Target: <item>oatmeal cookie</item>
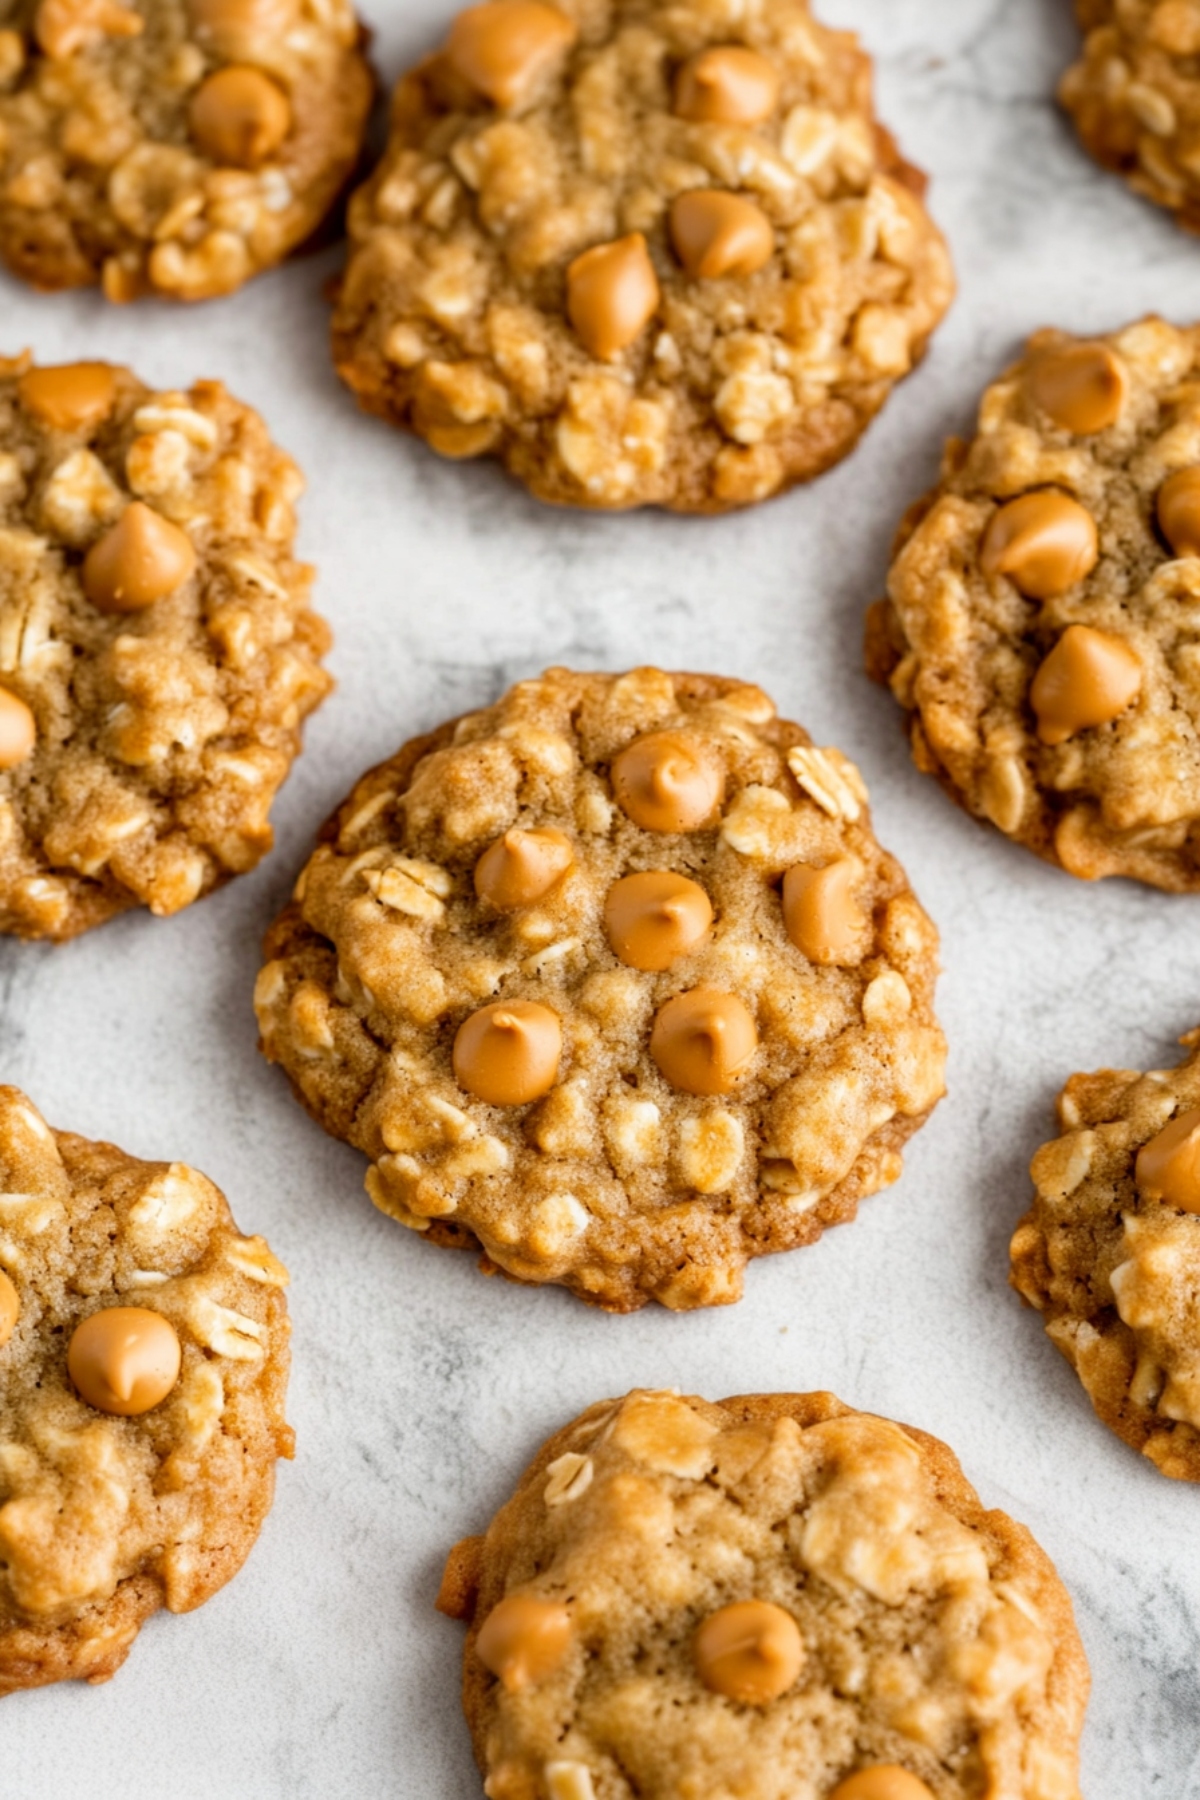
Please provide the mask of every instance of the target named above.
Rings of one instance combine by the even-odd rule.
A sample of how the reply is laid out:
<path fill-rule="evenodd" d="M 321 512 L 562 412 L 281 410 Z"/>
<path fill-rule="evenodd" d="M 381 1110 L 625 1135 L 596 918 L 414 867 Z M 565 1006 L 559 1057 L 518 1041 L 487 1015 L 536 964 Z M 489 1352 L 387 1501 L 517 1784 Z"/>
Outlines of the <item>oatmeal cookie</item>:
<path fill-rule="evenodd" d="M 1108 1427 L 1172 1478 L 1200 1482 L 1200 1049 L 1200 1031 L 1182 1039 L 1192 1052 L 1177 1068 L 1144 1074 L 1118 1069 L 1071 1076 L 1057 1102 L 1060 1136 L 1042 1147 L 1032 1161 L 1035 1201 L 1011 1239 L 1011 1283 L 1028 1303 L 1043 1313 L 1048 1337 L 1076 1370 L 1097 1414 Z"/>
<path fill-rule="evenodd" d="M 153 392 L 125 369 L 99 363 L 36 368 L 24 357 L 0 362 L 0 932 L 62 940 L 139 903 L 159 914 L 172 914 L 234 875 L 252 869 L 273 843 L 268 810 L 300 747 L 301 724 L 332 685 L 318 662 L 330 642 L 326 628 L 308 606 L 313 571 L 293 560 L 294 502 L 304 483 L 294 463 L 271 443 L 261 419 L 211 381 L 186 391 Z"/>
<path fill-rule="evenodd" d="M 276 1457 L 292 1455 L 292 1433 L 282 1417 L 288 1367 L 287 1273 L 262 1238 L 239 1236 L 224 1197 L 207 1178 L 185 1165 L 141 1162 L 110 1145 L 51 1130 L 18 1089 L 0 1086 L 0 1694 L 70 1678 L 104 1682 L 119 1669 L 144 1621 L 162 1606 L 180 1613 L 201 1605 L 242 1567 L 271 1505 Z"/>
<path fill-rule="evenodd" d="M 1081 879 L 1126 875 L 1174 892 L 1200 890 L 1200 328 L 1182 330 L 1153 317 L 1106 337 L 1085 340 L 1046 330 L 983 396 L 975 438 L 949 441 L 938 486 L 910 511 L 901 528 L 884 601 L 871 610 L 866 663 L 907 710 L 914 760 L 969 811 Z"/>
<path fill-rule="evenodd" d="M 898 381 L 912 370 L 954 294 L 949 254 L 922 204 L 923 183 L 873 117 L 869 60 L 852 35 L 821 28 L 803 0 L 763 0 L 748 10 L 714 0 L 487 0 L 459 15 L 442 49 L 399 82 L 387 155 L 350 207 L 351 256 L 334 317 L 335 363 L 364 407 L 412 430 L 449 458 L 495 455 L 543 501 L 618 509 L 653 503 L 685 512 L 716 512 L 759 501 L 818 474 L 848 452 Z"/>
<path fill-rule="evenodd" d="M 927 1434 L 849 1409 L 827 1393 L 741 1397 L 719 1403 L 644 1391 L 592 1407 L 548 1442 L 483 1537 L 464 1540 L 450 1553 L 437 1606 L 470 1626 L 464 1659 L 464 1706 L 489 1797 L 511 1800 L 823 1800 L 1078 1800 L 1077 1750 L 1089 1677 L 1067 1594 L 1049 1560 L 1025 1528 L 1001 1512 L 984 1510 L 949 1448 Z"/>
<path fill-rule="evenodd" d="M 43 290 L 100 284 L 110 301 L 128 301 L 145 294 L 190 301 L 225 294 L 279 261 L 313 232 L 334 204 L 356 165 L 374 86 L 348 0 L 10 0 L 0 14 L 0 258 L 19 276 Z"/>
<path fill-rule="evenodd" d="M 732 680 L 640 669 L 618 677 L 556 669 L 513 688 L 500 702 L 413 742 L 363 778 L 325 829 L 290 904 L 270 930 L 255 997 L 264 1048 L 317 1121 L 370 1156 L 367 1191 L 380 1209 L 437 1244 L 484 1248 L 485 1266 L 530 1283 L 557 1282 L 610 1311 L 632 1310 L 651 1298 L 678 1309 L 736 1301 L 748 1258 L 809 1243 L 901 1173 L 901 1148 L 942 1094 L 945 1042 L 932 1010 L 938 939 L 899 865 L 875 843 L 861 775 L 836 749 L 819 749 L 756 688 Z"/>

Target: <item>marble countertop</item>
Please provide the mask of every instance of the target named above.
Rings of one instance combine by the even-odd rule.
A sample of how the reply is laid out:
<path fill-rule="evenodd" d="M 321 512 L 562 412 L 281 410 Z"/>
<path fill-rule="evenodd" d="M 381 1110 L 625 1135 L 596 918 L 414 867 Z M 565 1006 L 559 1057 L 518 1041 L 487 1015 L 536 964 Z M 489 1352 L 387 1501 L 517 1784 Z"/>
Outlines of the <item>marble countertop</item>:
<path fill-rule="evenodd" d="M 931 203 L 954 248 L 962 292 L 930 355 L 850 461 L 812 488 L 723 522 L 543 511 L 491 466 L 450 465 L 358 413 L 331 373 L 322 285 L 337 254 L 297 262 L 227 301 L 191 310 L 111 309 L 90 293 L 44 299 L 0 276 L 0 339 L 49 361 L 92 355 L 127 361 L 164 387 L 215 374 L 258 407 L 310 474 L 300 543 L 320 568 L 319 605 L 335 627 L 337 694 L 309 727 L 307 750 L 277 804 L 278 849 L 257 872 L 169 923 L 132 914 L 64 949 L 0 942 L 0 1078 L 23 1085 L 53 1123 L 204 1169 L 224 1188 L 244 1229 L 264 1232 L 293 1271 L 295 1464 L 281 1466 L 276 1506 L 242 1575 L 195 1616 L 154 1618 L 111 1686 L 60 1686 L 6 1700 L 0 1732 L 0 1790 L 14 1800 L 207 1800 L 358 1796 L 462 1800 L 480 1790 L 457 1700 L 461 1629 L 431 1611 L 442 1559 L 451 1541 L 483 1526 L 545 1434 L 593 1399 L 641 1384 L 704 1392 L 823 1388 L 946 1437 L 985 1499 L 1030 1524 L 1070 1586 L 1095 1676 L 1083 1767 L 1088 1800 L 1200 1797 L 1200 1568 L 1196 1491 L 1169 1483 L 1098 1425 L 1074 1377 L 1007 1287 L 1006 1246 L 1060 1082 L 1074 1069 L 1171 1064 L 1177 1036 L 1200 1019 L 1199 903 L 1120 884 L 1077 884 L 963 817 L 909 763 L 896 707 L 861 672 L 862 610 L 879 591 L 898 514 L 932 480 L 945 433 L 969 426 L 978 391 L 1032 327 L 1110 328 L 1153 308 L 1182 320 L 1200 311 L 1200 244 L 1091 166 L 1051 100 L 1076 40 L 1067 0 L 822 0 L 824 18 L 859 28 L 877 57 L 882 116 L 932 178 Z M 702 1314 L 606 1318 L 563 1294 L 483 1282 L 472 1258 L 437 1253 L 375 1212 L 362 1190 L 363 1160 L 310 1123 L 256 1052 L 251 996 L 260 939 L 321 820 L 361 770 L 419 731 L 552 661 L 616 668 L 646 661 L 727 671 L 764 683 L 787 714 L 855 757 L 870 783 L 880 838 L 901 856 L 944 937 L 940 1011 L 951 1042 L 950 1096 L 910 1148 L 902 1182 L 812 1249 L 752 1266 L 741 1306 Z M 364 0 L 386 79 L 437 39 L 449 0 Z"/>

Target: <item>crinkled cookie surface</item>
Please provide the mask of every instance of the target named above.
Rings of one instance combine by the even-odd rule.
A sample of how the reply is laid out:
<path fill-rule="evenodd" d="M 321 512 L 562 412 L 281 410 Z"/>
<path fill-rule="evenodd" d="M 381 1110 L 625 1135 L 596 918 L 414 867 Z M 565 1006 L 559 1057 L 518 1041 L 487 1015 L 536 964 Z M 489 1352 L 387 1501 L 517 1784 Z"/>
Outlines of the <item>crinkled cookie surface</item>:
<path fill-rule="evenodd" d="M 846 1408 L 828 1394 L 757 1396 L 719 1403 L 645 1391 L 592 1407 L 545 1446 L 485 1535 L 454 1547 L 444 1577 L 438 1608 L 470 1623 L 464 1668 L 464 1706 L 491 1800 L 724 1800 L 829 1800 L 851 1774 L 879 1767 L 908 1771 L 908 1783 L 845 1790 L 925 1800 L 1078 1800 L 1077 1747 L 1089 1682 L 1066 1590 L 1028 1531 L 1002 1513 L 984 1510 L 948 1448 L 928 1435 Z M 726 1668 L 704 1655 L 721 1608 L 772 1612 L 792 1646 L 788 1668 L 753 1698 L 735 1698 Z M 558 1636 L 548 1644 L 545 1621 L 558 1617 Z"/>
<path fill-rule="evenodd" d="M 1129 876 L 1175 892 L 1200 889 L 1200 334 L 1150 318 L 1104 338 L 1078 341 L 1059 331 L 1042 331 L 982 399 L 975 437 L 947 445 L 940 484 L 907 515 L 888 576 L 888 599 L 872 610 L 867 636 L 867 665 L 906 708 L 914 759 L 971 812 L 1078 877 Z"/>
<path fill-rule="evenodd" d="M 730 680 L 641 669 L 618 677 L 557 670 L 515 686 L 497 705 L 445 726 L 367 774 L 332 820 L 269 938 L 255 996 L 265 1054 L 283 1065 L 301 1102 L 331 1132 L 369 1155 L 368 1192 L 381 1209 L 435 1243 L 483 1247 L 486 1264 L 525 1282 L 561 1282 L 591 1302 L 622 1312 L 653 1298 L 678 1309 L 737 1300 L 748 1258 L 809 1243 L 901 1173 L 901 1147 L 942 1094 L 945 1042 L 932 1010 L 938 938 L 896 861 L 875 843 L 858 769 L 783 720 L 762 690 Z M 499 1003 L 529 1005 L 562 1045 L 530 1103 L 489 1104 L 460 1085 L 457 1055 L 468 1020 Z M 672 733 L 721 778 L 722 799 L 702 825 L 684 830 L 643 829 L 614 798 L 613 760 Z M 671 871 L 716 921 L 663 969 L 633 967 L 612 948 L 605 913 L 616 883 L 633 873 Z M 665 1006 L 696 989 L 730 1016 L 741 1065 L 721 1091 L 681 1091 L 651 1054 Z M 503 910 L 475 890 L 480 859 L 512 830 L 559 833 L 570 867 L 538 900 Z M 846 883 L 830 899 L 846 933 L 808 955 L 787 936 L 779 883 L 798 864 Z"/>
<path fill-rule="evenodd" d="M 128 301 L 147 293 L 188 301 L 226 294 L 281 259 L 315 230 L 355 168 L 374 86 L 359 44 L 359 28 L 347 0 L 9 0 L 0 6 L 0 255 L 14 273 L 46 290 L 100 283 L 109 300 Z"/>
<path fill-rule="evenodd" d="M 616 509 L 652 504 L 698 513 L 751 504 L 819 473 L 846 453 L 920 354 L 954 293 L 948 252 L 918 197 L 923 184 L 873 118 L 869 61 L 852 36 L 818 26 L 803 0 L 565 0 L 542 28 L 550 47 L 490 100 L 461 73 L 479 66 L 450 44 L 401 80 L 394 98 L 391 141 L 381 165 L 350 206 L 351 255 L 334 321 L 335 362 L 365 407 L 411 429 L 448 457 L 496 456 L 542 500 Z M 610 315 L 630 307 L 618 347 L 581 338 L 569 288 L 577 258 L 603 245 L 617 245 L 629 283 Z M 767 97 L 759 106 L 731 103 L 740 118 L 712 118 L 712 104 L 679 99 L 679 84 L 707 51 L 722 56 L 752 52 Z M 689 274 L 675 232 L 675 206 L 700 193 L 710 216 L 693 216 Z M 710 213 L 715 206 L 735 209 L 737 224 L 718 232 Z"/>
<path fill-rule="evenodd" d="M 273 842 L 268 810 L 300 747 L 300 725 L 332 685 L 318 661 L 328 646 L 328 630 L 308 606 L 313 571 L 292 558 L 300 471 L 271 443 L 261 419 L 211 381 L 181 391 L 153 392 L 126 370 L 89 363 L 61 378 L 20 358 L 0 363 L 0 930 L 28 937 L 67 938 L 137 903 L 168 915 L 257 863 Z M 90 599 L 84 566 L 106 539 L 132 570 L 143 539 L 128 540 L 129 517 L 142 521 L 171 590 L 135 611 L 113 610 L 112 582 Z M 5 717 L 25 720 L 29 737 L 5 748 Z"/>
<path fill-rule="evenodd" d="M 179 1613 L 200 1605 L 235 1574 L 250 1551 L 271 1504 L 276 1457 L 292 1455 L 292 1434 L 283 1417 L 289 1329 L 282 1289 L 288 1275 L 261 1237 L 240 1237 L 221 1193 L 204 1176 L 184 1165 L 140 1162 L 110 1145 L 50 1130 L 30 1102 L 13 1087 L 0 1088 L 0 1274 L 17 1310 L 12 1332 L 0 1347 L 0 1693 L 70 1678 L 105 1681 L 121 1666 L 144 1620 L 162 1606 Z M 67 1370 L 68 1345 L 82 1320 L 121 1307 L 148 1309 L 171 1324 L 183 1351 L 178 1378 L 163 1402 L 138 1416 L 113 1416 L 85 1402 Z"/>

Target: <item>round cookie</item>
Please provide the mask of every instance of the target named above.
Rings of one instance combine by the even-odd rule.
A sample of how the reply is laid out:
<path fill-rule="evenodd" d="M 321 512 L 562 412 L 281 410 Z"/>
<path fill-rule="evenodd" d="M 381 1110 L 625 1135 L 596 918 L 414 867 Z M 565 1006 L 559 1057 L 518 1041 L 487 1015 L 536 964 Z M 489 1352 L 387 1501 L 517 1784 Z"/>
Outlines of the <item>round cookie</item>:
<path fill-rule="evenodd" d="M 1061 1135 L 1041 1148 L 1032 1161 L 1035 1201 L 1011 1239 L 1011 1282 L 1023 1298 L 1043 1314 L 1047 1335 L 1076 1371 L 1100 1420 L 1174 1479 L 1200 1481 L 1200 1052 L 1195 1031 L 1182 1040 L 1192 1051 L 1176 1069 L 1140 1074 L 1124 1069 L 1071 1076 L 1056 1104 Z"/>
<path fill-rule="evenodd" d="M 1136 192 L 1173 212 L 1179 224 L 1192 231 L 1200 230 L 1200 159 L 1197 154 L 1200 101 L 1200 14 L 1191 0 L 1076 0 L 1075 11 L 1084 36 L 1081 58 L 1064 74 L 1058 94 L 1088 151 L 1100 164 L 1123 175 Z"/>
<path fill-rule="evenodd" d="M 867 635 L 867 669 L 906 707 L 914 760 L 969 811 L 1081 879 L 1126 875 L 1174 892 L 1200 890 L 1200 332 L 1149 318 L 1111 335 L 1087 340 L 1043 330 L 982 398 L 975 438 L 948 442 L 939 485 L 912 508 L 902 525 L 888 579 L 888 598 L 871 610 Z"/>
<path fill-rule="evenodd" d="M 369 1155 L 368 1192 L 379 1208 L 436 1244 L 483 1248 L 486 1267 L 530 1283 L 557 1282 L 610 1311 L 632 1310 L 652 1298 L 678 1310 L 737 1300 L 749 1258 L 809 1243 L 901 1173 L 901 1148 L 942 1094 L 945 1044 L 932 1010 L 938 939 L 898 864 L 875 843 L 860 774 L 836 749 L 818 749 L 759 689 L 732 680 L 640 669 L 618 677 L 557 669 L 518 685 L 496 704 L 415 741 L 364 777 L 330 822 L 268 940 L 255 996 L 265 1055 L 283 1066 L 301 1102 L 326 1129 Z"/>
<path fill-rule="evenodd" d="M 108 299 L 122 303 L 146 294 L 195 301 L 231 292 L 281 260 L 320 225 L 355 168 L 374 89 L 349 0 L 18 0 L 0 33 L 0 257 L 15 274 L 45 290 L 100 284 Z"/>
<path fill-rule="evenodd" d="M 330 643 L 326 626 L 308 607 L 313 570 L 293 560 L 294 502 L 304 485 L 296 465 L 273 445 L 260 418 L 211 381 L 185 392 L 153 392 L 126 369 L 98 363 L 36 368 L 24 357 L 0 362 L 0 932 L 64 940 L 136 904 L 171 914 L 259 861 L 273 842 L 268 810 L 300 747 L 302 723 L 332 685 L 318 662 Z"/>
<path fill-rule="evenodd" d="M 292 1456 L 293 1435 L 283 1416 L 288 1364 L 287 1272 L 260 1238 L 239 1236 L 223 1195 L 202 1175 L 185 1165 L 142 1162 L 107 1144 L 51 1130 L 18 1089 L 0 1086 L 0 1694 L 70 1678 L 104 1682 L 119 1669 L 144 1621 L 161 1607 L 184 1613 L 208 1600 L 243 1565 L 272 1503 L 275 1458 Z"/>
<path fill-rule="evenodd" d="M 999 1511 L 985 1511 L 948 1447 L 924 1433 L 849 1409 L 827 1393 L 741 1397 L 717 1404 L 646 1390 L 590 1408 L 546 1444 L 484 1536 L 463 1541 L 450 1553 L 437 1606 L 470 1626 L 464 1659 L 464 1708 L 492 1800 L 725 1800 L 983 1800 L 1078 1800 L 1077 1748 L 1090 1679 L 1068 1596 L 1048 1558 L 1025 1528 Z"/>
<path fill-rule="evenodd" d="M 334 360 L 364 407 L 412 430 L 449 458 L 494 455 L 541 500 L 592 508 L 664 507 L 705 514 L 759 501 L 820 473 L 849 451 L 897 382 L 911 371 L 954 294 L 947 248 L 922 206 L 923 183 L 873 116 L 869 60 L 853 36 L 818 26 L 803 0 L 766 0 L 743 13 L 697 0 L 486 0 L 459 15 L 440 50 L 399 82 L 385 158 L 350 206 L 351 255 L 334 316 Z"/>

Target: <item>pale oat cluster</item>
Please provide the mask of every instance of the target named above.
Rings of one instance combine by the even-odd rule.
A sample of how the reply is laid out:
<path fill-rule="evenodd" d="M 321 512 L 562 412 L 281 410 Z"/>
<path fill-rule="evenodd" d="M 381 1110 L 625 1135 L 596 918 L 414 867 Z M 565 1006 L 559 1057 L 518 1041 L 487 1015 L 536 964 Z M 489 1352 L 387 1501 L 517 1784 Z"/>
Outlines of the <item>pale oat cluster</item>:
<path fill-rule="evenodd" d="M 629 1800 L 642 1793 L 735 1793 L 748 1800 L 820 1800 L 860 1767 L 899 1764 L 944 1800 L 1079 1800 L 1075 1750 L 1088 1683 L 1066 1593 L 1029 1534 L 1002 1514 L 984 1512 L 949 1451 L 936 1440 L 842 1406 L 830 1395 L 778 1396 L 713 1404 L 644 1390 L 591 1408 L 547 1445 L 485 1536 L 453 1551 L 439 1605 L 470 1620 L 463 1694 L 491 1800 Z M 750 1599 L 779 1607 L 798 1625 L 804 1653 L 795 1685 L 766 1705 L 732 1705 L 698 1679 L 694 1647 L 698 1627 L 719 1607 Z M 494 1680 L 475 1651 L 480 1629 L 499 1600 L 516 1594 L 566 1604 L 571 1642 L 557 1667 L 513 1692 Z"/>
<path fill-rule="evenodd" d="M 288 1362 L 287 1273 L 261 1238 L 238 1235 L 224 1198 L 206 1177 L 183 1165 L 142 1163 L 111 1147 L 51 1130 L 19 1090 L 0 1087 L 0 1268 L 15 1287 L 20 1312 L 5 1351 L 5 1383 L 0 1399 L 0 1692 L 70 1677 L 105 1680 L 120 1667 L 144 1618 L 161 1606 L 185 1612 L 205 1600 L 240 1568 L 270 1505 L 275 1458 L 291 1455 L 291 1433 L 282 1412 Z M 104 1307 L 149 1307 L 171 1321 L 183 1347 L 181 1375 L 167 1401 L 139 1418 L 101 1414 L 79 1397 L 66 1372 L 66 1344 L 78 1323 Z"/>
<path fill-rule="evenodd" d="M 331 685 L 319 664 L 329 633 L 308 607 L 312 571 L 291 558 L 300 472 L 270 441 L 260 418 L 210 381 L 186 391 L 155 392 L 118 370 L 114 405 L 101 423 L 68 432 L 52 428 L 21 404 L 18 385 L 29 358 L 0 362 L 0 685 L 33 710 L 38 736 L 32 755 L 0 774 L 0 929 L 28 937 L 66 938 L 136 903 L 160 914 L 174 913 L 231 876 L 252 868 L 272 844 L 269 808 L 300 746 L 300 726 Z M 197 556 L 196 571 L 177 592 L 134 614 L 102 612 L 86 598 L 79 575 L 84 555 L 136 499 L 184 531 Z"/>
<path fill-rule="evenodd" d="M 701 513 L 749 504 L 818 473 L 849 450 L 896 383 L 912 369 L 954 292 L 947 250 L 912 187 L 921 185 L 873 119 L 868 60 L 851 36 L 822 29 L 797 0 L 561 0 L 578 40 L 526 99 L 500 110 L 471 94 L 436 55 L 402 79 L 394 99 L 391 141 L 381 165 L 350 207 L 351 256 L 333 326 L 337 366 L 364 406 L 414 430 L 447 457 L 496 456 L 542 499 L 614 509 L 650 503 Z M 566 267 L 585 250 L 634 233 L 645 234 L 662 298 L 656 315 L 634 344 L 607 362 L 588 354 L 566 315 Z M 768 265 L 754 274 L 707 281 L 686 276 L 669 244 L 668 210 L 679 195 L 707 188 L 741 193 L 766 215 L 777 243 Z M 712 46 L 750 46 L 776 68 L 783 88 L 772 117 L 753 126 L 688 121 L 672 111 L 672 84 L 682 60 Z"/>

